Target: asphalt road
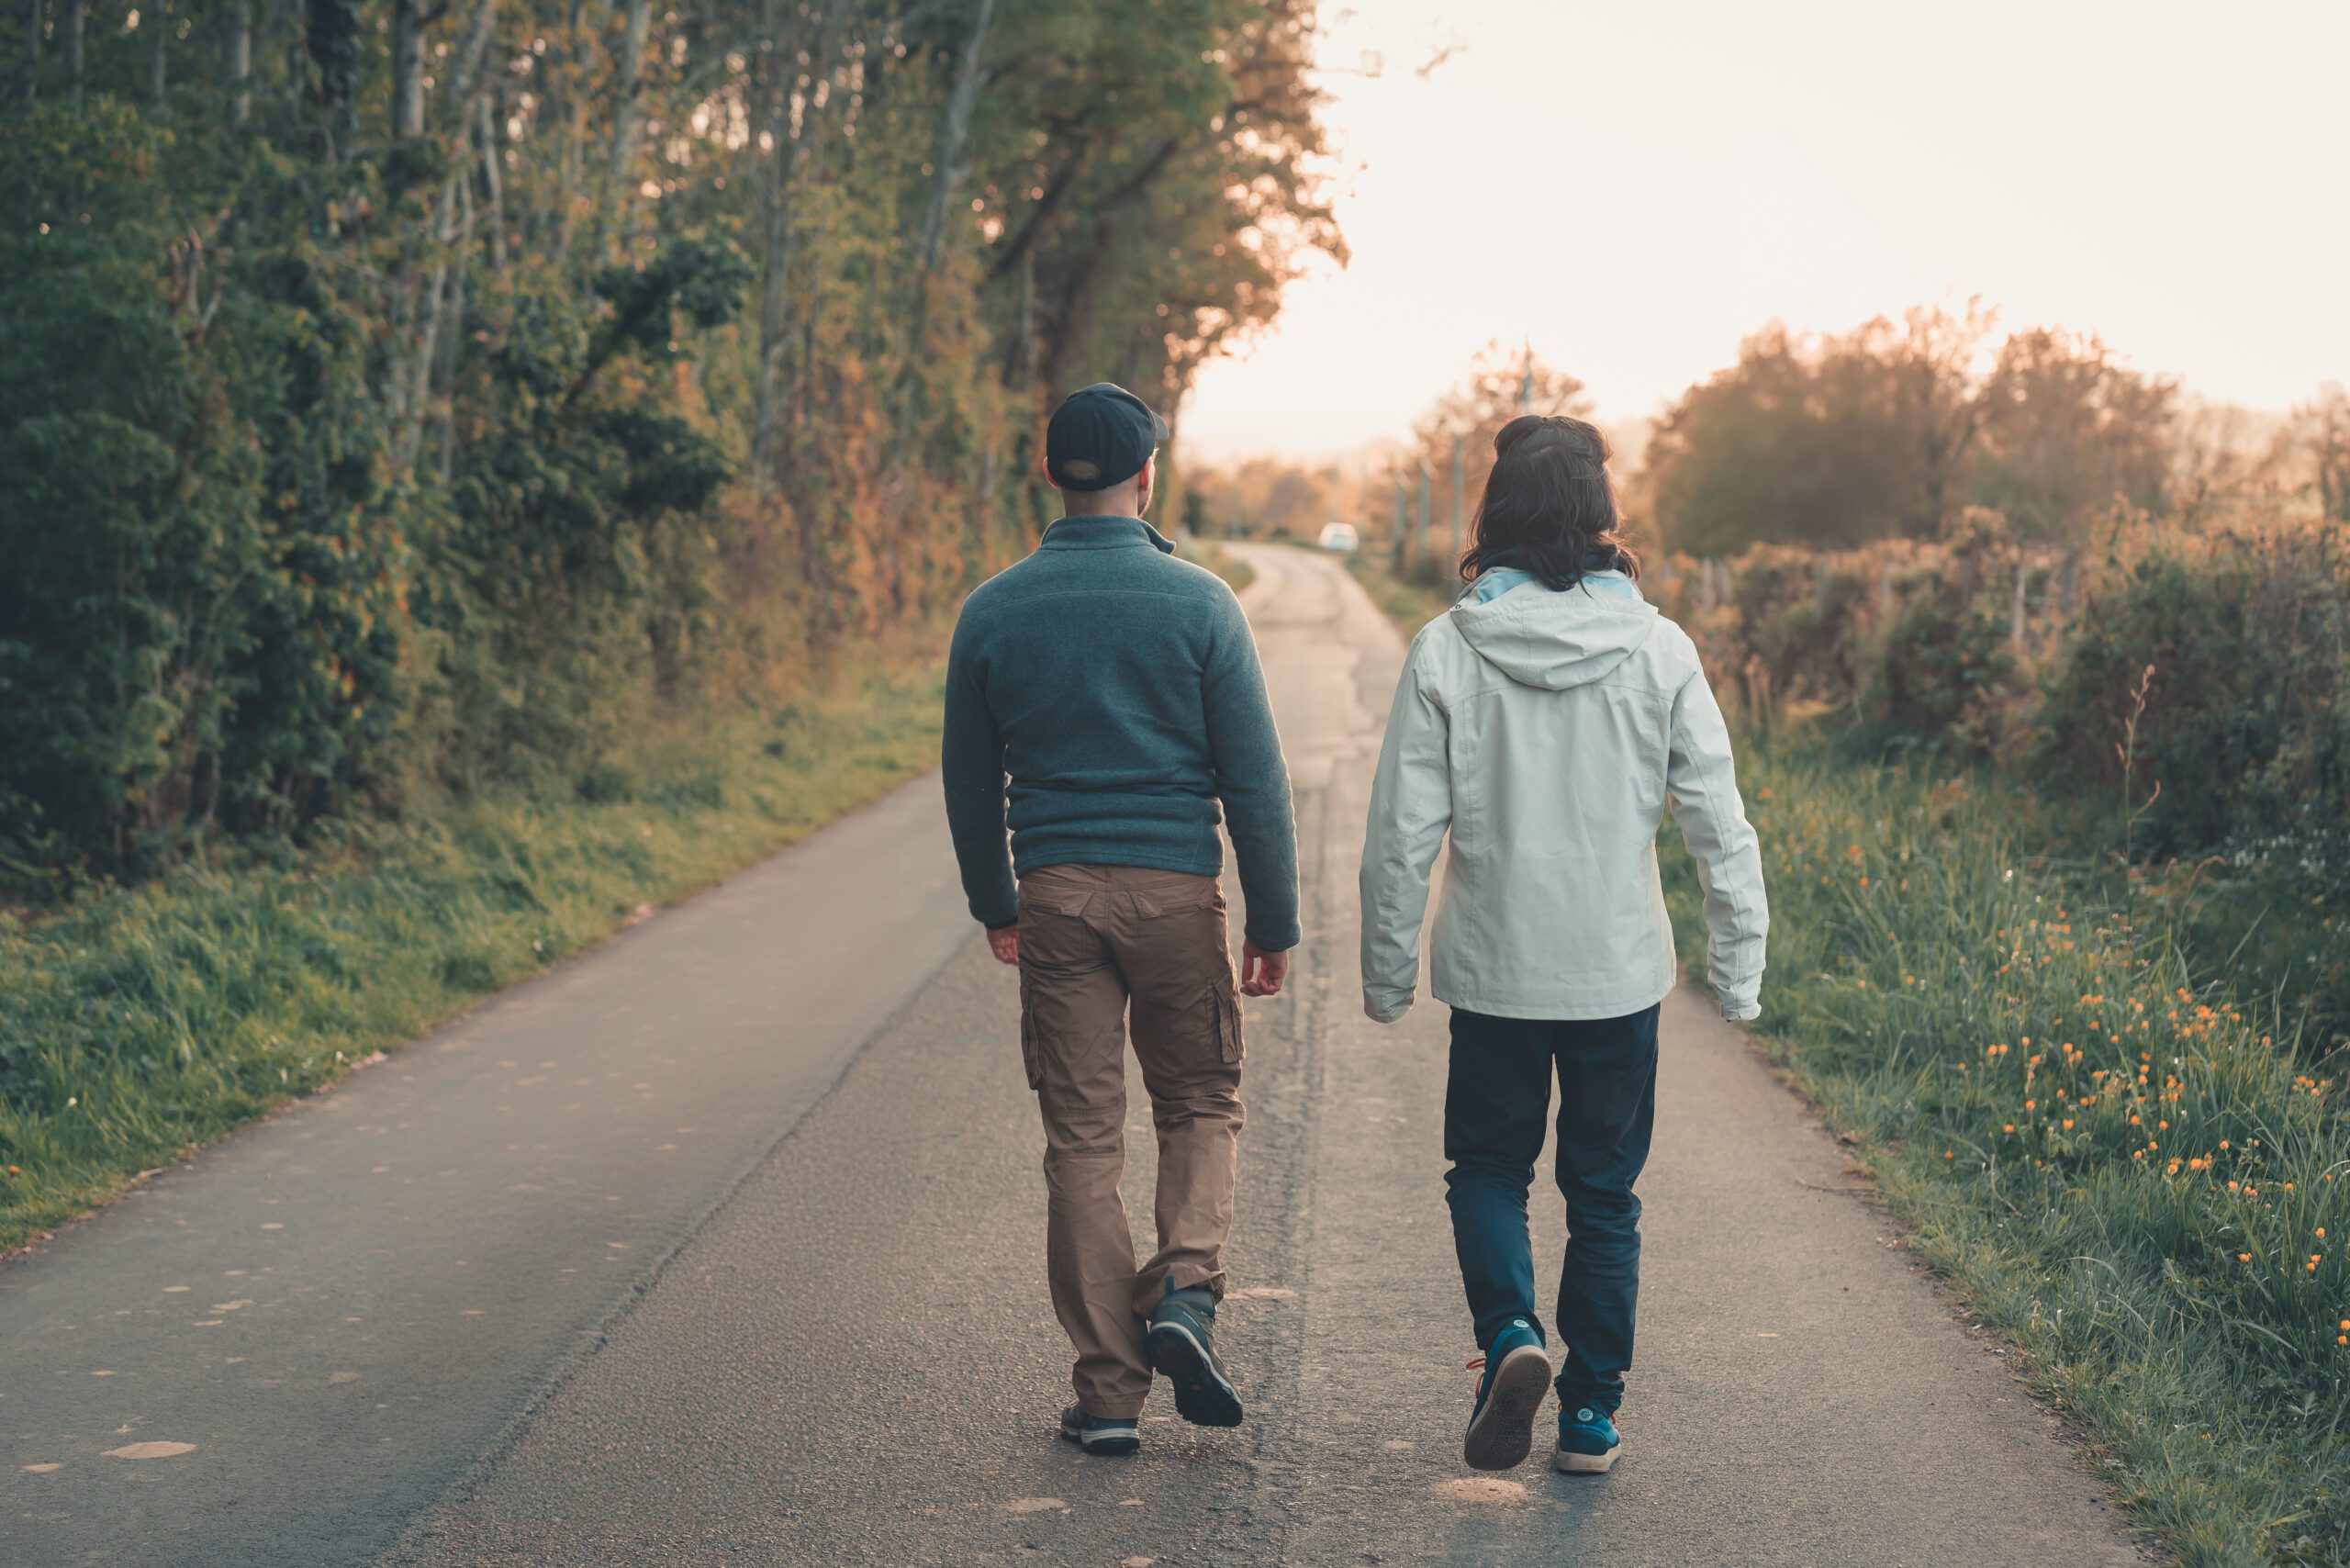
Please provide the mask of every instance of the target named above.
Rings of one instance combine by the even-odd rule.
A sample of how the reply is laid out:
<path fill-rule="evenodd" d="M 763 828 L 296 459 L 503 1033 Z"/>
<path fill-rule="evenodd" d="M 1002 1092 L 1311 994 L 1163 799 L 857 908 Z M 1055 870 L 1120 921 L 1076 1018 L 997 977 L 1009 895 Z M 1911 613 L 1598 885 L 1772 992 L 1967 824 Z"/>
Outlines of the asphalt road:
<path fill-rule="evenodd" d="M 1378 725 L 1401 654 L 1394 633 L 1332 562 L 1256 548 L 1248 598 L 1296 780 L 1309 935 L 1286 996 L 1250 1008 L 1240 1211 L 1221 1338 L 1251 1414 L 1229 1433 L 1184 1427 L 1155 1398 L 1137 1457 L 1088 1460 L 1054 1439 L 1068 1363 L 1043 1287 L 1041 1137 L 1017 1061 L 1015 990 L 962 920 L 932 783 L 916 786 L 187 1165 L 34 1254 L 0 1266 L 0 1564 L 109 1563 L 2126 1563 L 2142 1560 L 2053 1425 L 1908 1262 L 1822 1132 L 1697 999 L 1668 1003 L 1639 1354 L 1623 1418 L 1628 1454 L 1608 1477 L 1475 1476 L 1457 1458 L 1474 1378 L 1441 1197 L 1442 1007 L 1427 1002 L 1390 1030 L 1360 1019 L 1355 989 L 1353 871 Z M 1147 1224 L 1152 1154 L 1140 1081 L 1131 1084 L 1129 1211 Z M 1555 1256 L 1562 1221 L 1548 1187 L 1537 1190 L 1537 1248 Z M 108 1457 L 146 1442 L 195 1445 L 165 1458 Z"/>

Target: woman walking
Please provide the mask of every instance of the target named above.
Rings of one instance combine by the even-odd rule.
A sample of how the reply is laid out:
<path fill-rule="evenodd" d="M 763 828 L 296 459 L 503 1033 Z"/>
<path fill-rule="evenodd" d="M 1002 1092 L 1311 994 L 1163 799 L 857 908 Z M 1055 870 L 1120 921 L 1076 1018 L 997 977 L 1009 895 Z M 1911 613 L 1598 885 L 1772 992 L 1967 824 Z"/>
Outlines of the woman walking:
<path fill-rule="evenodd" d="M 1767 912 L 1757 840 L 1744 815 L 1724 722 L 1689 637 L 1640 597 L 1636 555 L 1622 543 L 1605 437 L 1584 420 L 1526 415 L 1503 427 L 1460 570 L 1467 590 L 1414 641 L 1393 700 L 1375 780 L 1361 868 L 1363 991 L 1369 1016 L 1391 1024 L 1414 1002 L 1431 866 L 1449 835 L 1450 846 L 1431 940 L 1431 991 L 1452 1008 L 1444 1142 L 1456 1249 L 1483 1367 L 1463 1451 L 1476 1469 L 1505 1469 L 1526 1459 L 1553 1368 L 1535 1295 L 1526 1207 L 1555 1074 L 1560 1094 L 1556 1166 L 1571 1227 L 1553 1321 L 1567 1355 L 1559 1372 L 1559 1471 L 1605 1473 L 1621 1450 L 1615 1421 L 1632 1355 L 1640 1242 L 1635 1183 L 1648 1154 L 1653 1118 L 1659 1006 L 1676 979 L 1673 942 L 1657 871 L 1653 839 L 1668 800 L 1700 874 L 1710 946 L 1708 978 L 1726 1018 L 1757 1015 Z"/>

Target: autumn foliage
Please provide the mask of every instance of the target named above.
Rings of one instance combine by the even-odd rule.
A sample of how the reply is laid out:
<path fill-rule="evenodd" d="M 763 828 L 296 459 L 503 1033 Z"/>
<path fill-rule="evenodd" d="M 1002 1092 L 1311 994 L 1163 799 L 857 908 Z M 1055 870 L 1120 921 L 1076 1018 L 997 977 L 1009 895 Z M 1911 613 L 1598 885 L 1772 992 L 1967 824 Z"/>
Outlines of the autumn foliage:
<path fill-rule="evenodd" d="M 1169 0 L 1139 28 L 1120 5 L 974 0 L 912 7 L 869 0 L 498 0 L 176 4 L 45 0 L 0 20 L 0 877 L 19 887 L 154 867 L 205 837 L 300 834 L 318 822 L 509 780 L 564 788 L 644 724 L 775 693 L 847 644 L 931 618 L 1035 537 L 1039 409 L 1073 384 L 1114 377 L 1172 405 L 1203 361 L 1270 320 L 1299 254 L 1342 248 L 1312 176 L 1323 140 L 1305 67 L 1310 6 Z"/>

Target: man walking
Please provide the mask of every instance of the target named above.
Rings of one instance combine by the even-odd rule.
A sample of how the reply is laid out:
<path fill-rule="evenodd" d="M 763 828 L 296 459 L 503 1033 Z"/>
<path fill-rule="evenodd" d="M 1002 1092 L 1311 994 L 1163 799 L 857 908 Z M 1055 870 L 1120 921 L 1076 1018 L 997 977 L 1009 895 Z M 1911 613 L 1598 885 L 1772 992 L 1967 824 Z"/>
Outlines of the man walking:
<path fill-rule="evenodd" d="M 1065 510 L 1032 555 L 978 588 L 960 612 L 949 657 L 943 754 L 947 811 L 966 893 L 999 961 L 1020 967 L 1022 1058 L 1046 1133 L 1047 1274 L 1056 1314 L 1077 1351 L 1062 1437 L 1093 1453 L 1132 1453 L 1154 1368 L 1170 1378 L 1182 1417 L 1206 1426 L 1237 1426 L 1243 1407 L 1213 1350 L 1213 1320 L 1225 1283 L 1220 1255 L 1233 1219 L 1243 1033 L 1226 935 L 1218 803 L 1234 844 L 1247 907 L 1240 992 L 1276 995 L 1300 933 L 1289 780 L 1249 630 L 1231 590 L 1213 574 L 1172 557 L 1172 545 L 1144 521 L 1166 425 L 1138 397 L 1106 382 L 1073 393 L 1052 416 L 1045 465 Z M 1129 1024 L 1158 1132 L 1157 1252 L 1138 1269 L 1119 1185 L 1125 1159 L 1125 1038 Z"/>

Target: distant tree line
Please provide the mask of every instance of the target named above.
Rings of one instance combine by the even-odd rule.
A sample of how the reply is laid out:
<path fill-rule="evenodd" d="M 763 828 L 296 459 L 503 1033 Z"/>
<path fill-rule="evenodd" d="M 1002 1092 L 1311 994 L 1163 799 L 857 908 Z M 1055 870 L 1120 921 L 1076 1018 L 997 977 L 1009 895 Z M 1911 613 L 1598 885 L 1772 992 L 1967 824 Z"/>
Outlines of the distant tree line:
<path fill-rule="evenodd" d="M 2153 515 L 2198 514 L 2240 500 L 2306 499 L 2323 517 L 2350 516 L 2350 403 L 2336 387 L 2271 430 L 2243 412 L 2189 404 L 2175 382 L 2132 370 L 2096 337 L 2042 327 L 2015 332 L 1995 342 L 1993 316 L 1972 301 L 1961 310 L 1924 307 L 1840 334 L 1799 335 L 1776 323 L 1745 342 L 1735 364 L 1689 389 L 1659 419 L 1649 448 L 1641 499 L 1650 522 L 1676 547 L 1712 555 L 1766 542 L 1842 548 L 1885 538 L 1937 539 L 1969 506 L 1994 509 L 2020 540 L 2073 540 L 2117 506 Z"/>
<path fill-rule="evenodd" d="M 1711 558 L 1769 543 L 1839 551 L 1882 541 L 1942 542 L 1979 513 L 1997 513 L 1999 536 L 2021 545 L 2083 545 L 2112 521 L 2145 517 L 2198 525 L 2298 518 L 2350 521 L 2350 393 L 2330 383 L 2309 404 L 2277 415 L 2212 404 L 2131 367 L 2096 337 L 2047 327 L 1999 335 L 1994 314 L 1972 300 L 1961 309 L 1924 307 L 1841 333 L 1800 334 L 1774 322 L 1741 343 L 1737 363 L 1684 391 L 1655 420 L 1625 420 L 1608 431 L 1635 541 Z M 1592 417 L 1585 384 L 1522 346 L 1491 343 L 1415 423 L 1408 436 L 1360 460 L 1312 468 L 1265 457 L 1193 476 L 1186 523 L 1214 532 L 1242 524 L 1303 533 L 1335 515 L 1380 538 L 1401 568 L 1424 578 L 1449 576 L 1453 558 L 1457 454 L 1460 516 L 1472 515 L 1499 427 L 1523 411 Z"/>
<path fill-rule="evenodd" d="M 1322 147 L 1304 0 L 1157 0 L 1144 22 L 1118 0 L 13 0 L 0 19 L 0 878 L 40 879 L 65 867 L 134 871 L 207 832 L 294 832 L 322 815 L 509 778 L 565 777 L 646 715 L 750 690 L 839 641 L 930 616 L 1034 535 L 1036 411 L 1069 386 L 1110 376 L 1174 403 L 1202 362 L 1270 320 L 1300 253 L 1342 247 L 1308 171 Z"/>

